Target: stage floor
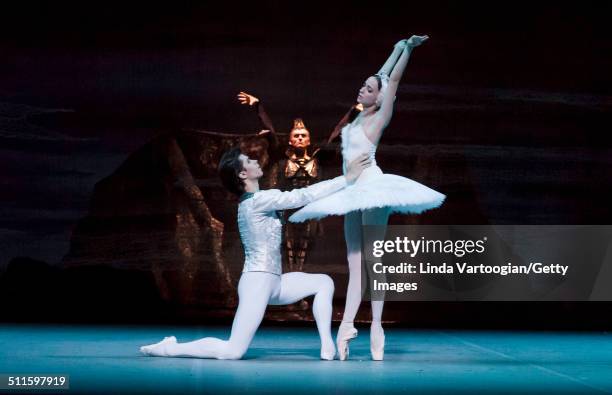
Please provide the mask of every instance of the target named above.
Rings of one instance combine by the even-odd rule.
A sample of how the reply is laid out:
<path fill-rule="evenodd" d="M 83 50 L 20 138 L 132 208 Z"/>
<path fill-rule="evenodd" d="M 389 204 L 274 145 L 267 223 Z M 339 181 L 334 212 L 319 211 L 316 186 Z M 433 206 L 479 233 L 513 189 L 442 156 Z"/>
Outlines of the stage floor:
<path fill-rule="evenodd" d="M 565 394 L 612 393 L 612 336 L 608 333 L 464 331 L 387 329 L 387 344 L 384 362 L 370 361 L 368 328 L 360 328 L 360 336 L 351 343 L 351 360 L 343 361 L 319 361 L 319 342 L 315 327 L 264 327 L 259 330 L 244 360 L 234 361 L 145 357 L 138 352 L 139 346 L 159 341 L 163 336 L 174 335 L 182 342 L 208 336 L 227 338 L 229 328 L 34 325 L 0 324 L 0 373 L 36 374 L 63 373 L 70 375 L 70 390 L 55 392 L 68 394 L 81 393 L 238 393 L 348 393 L 390 394 L 400 392 L 434 394 L 474 394 L 547 393 Z"/>

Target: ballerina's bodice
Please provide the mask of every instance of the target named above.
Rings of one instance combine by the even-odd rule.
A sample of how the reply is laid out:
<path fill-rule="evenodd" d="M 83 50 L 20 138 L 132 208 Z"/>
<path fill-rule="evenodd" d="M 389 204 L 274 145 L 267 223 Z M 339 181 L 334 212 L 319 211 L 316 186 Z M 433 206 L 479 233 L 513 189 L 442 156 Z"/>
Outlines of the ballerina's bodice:
<path fill-rule="evenodd" d="M 341 130 L 343 165 L 343 174 L 346 174 L 348 162 L 349 163 L 363 153 L 367 153 L 371 161 L 371 167 L 375 167 L 376 163 L 375 156 L 377 145 L 372 143 L 366 135 L 361 124 L 354 125 L 352 124 L 348 124 Z"/>

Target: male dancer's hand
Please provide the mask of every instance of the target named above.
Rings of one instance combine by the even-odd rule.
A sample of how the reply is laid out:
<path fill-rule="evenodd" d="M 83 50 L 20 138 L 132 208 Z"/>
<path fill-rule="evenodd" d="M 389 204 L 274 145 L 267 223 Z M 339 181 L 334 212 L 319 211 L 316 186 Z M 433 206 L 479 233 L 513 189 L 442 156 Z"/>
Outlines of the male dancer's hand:
<path fill-rule="evenodd" d="M 241 104 L 247 104 L 250 106 L 254 105 L 255 103 L 260 102 L 258 98 L 247 93 L 241 91 L 237 96 Z"/>
<path fill-rule="evenodd" d="M 350 183 L 354 182 L 361 174 L 363 170 L 371 165 L 371 160 L 367 153 L 363 153 L 356 158 L 348 164 L 347 171 L 345 175 L 347 182 Z"/>

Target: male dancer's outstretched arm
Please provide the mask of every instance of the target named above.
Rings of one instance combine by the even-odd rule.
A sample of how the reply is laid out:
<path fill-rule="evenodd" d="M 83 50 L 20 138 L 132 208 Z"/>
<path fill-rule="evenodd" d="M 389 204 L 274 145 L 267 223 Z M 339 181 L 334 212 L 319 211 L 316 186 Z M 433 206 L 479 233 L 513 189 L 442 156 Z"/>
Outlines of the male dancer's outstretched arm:
<path fill-rule="evenodd" d="M 298 208 L 331 194 L 343 188 L 347 185 L 355 181 L 364 168 L 368 167 L 371 163 L 368 154 L 363 154 L 357 158 L 350 164 L 346 175 L 337 177 L 329 180 L 319 182 L 304 188 L 300 188 L 282 192 L 277 189 L 273 189 L 260 191 L 258 186 L 252 186 L 246 181 L 246 192 L 257 192 L 254 196 L 253 206 L 255 210 L 261 212 L 290 209 Z"/>

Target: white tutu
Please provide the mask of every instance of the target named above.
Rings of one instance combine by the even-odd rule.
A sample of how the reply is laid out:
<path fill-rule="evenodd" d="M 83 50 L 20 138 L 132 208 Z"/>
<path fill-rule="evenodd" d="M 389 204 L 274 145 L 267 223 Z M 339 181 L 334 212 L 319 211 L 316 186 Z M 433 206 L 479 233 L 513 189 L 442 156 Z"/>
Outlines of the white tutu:
<path fill-rule="evenodd" d="M 364 170 L 356 182 L 337 192 L 306 205 L 288 218 L 290 222 L 301 222 L 311 219 L 317 219 L 331 215 L 344 215 L 353 211 L 375 208 L 388 207 L 391 213 L 417 214 L 427 210 L 439 207 L 445 199 L 445 195 L 411 179 L 391 174 L 384 174 L 378 166 L 372 166 Z"/>
<path fill-rule="evenodd" d="M 371 142 L 360 124 L 348 124 L 342 130 L 342 144 L 343 170 L 346 174 L 346 165 L 363 153 L 368 153 L 373 165 L 364 170 L 354 184 L 348 186 L 342 190 L 307 205 L 288 218 L 290 222 L 301 222 L 311 219 L 318 219 L 330 215 L 343 215 L 353 211 L 387 207 L 391 213 L 417 214 L 429 209 L 435 208 L 441 205 L 446 196 L 411 179 L 391 174 L 384 174 L 380 168 L 376 166 L 375 155 L 377 145 Z"/>

